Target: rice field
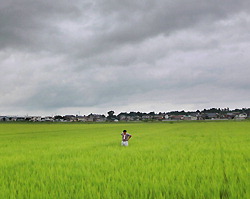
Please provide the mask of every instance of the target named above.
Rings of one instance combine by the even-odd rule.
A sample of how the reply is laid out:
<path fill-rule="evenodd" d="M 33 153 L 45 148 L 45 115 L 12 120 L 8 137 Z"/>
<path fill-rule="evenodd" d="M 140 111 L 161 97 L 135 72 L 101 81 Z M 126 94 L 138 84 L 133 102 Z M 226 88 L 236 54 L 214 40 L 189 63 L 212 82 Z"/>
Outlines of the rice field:
<path fill-rule="evenodd" d="M 0 199 L 50 199 L 54 198 L 65 199 L 168 199 L 250 199 L 250 121 L 226 121 L 224 122 L 201 122 L 147 123 L 95 123 L 91 124 L 79 123 L 0 123 Z M 120 133 L 125 129 L 133 136 L 129 142 L 129 147 L 120 146 L 121 138 Z"/>

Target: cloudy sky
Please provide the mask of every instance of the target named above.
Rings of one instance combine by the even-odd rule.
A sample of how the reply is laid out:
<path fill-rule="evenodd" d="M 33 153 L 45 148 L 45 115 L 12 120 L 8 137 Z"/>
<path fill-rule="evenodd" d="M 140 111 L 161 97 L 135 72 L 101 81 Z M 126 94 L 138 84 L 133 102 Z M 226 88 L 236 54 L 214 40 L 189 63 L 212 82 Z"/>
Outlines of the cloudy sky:
<path fill-rule="evenodd" d="M 106 114 L 110 110 L 114 110 L 116 114 L 123 111 L 164 112 L 175 110 L 202 110 L 206 108 L 237 108 L 250 107 L 250 0 L 212 0 L 208 1 L 200 0 L 119 0 L 35 0 L 0 0 L 0 115 L 27 115 L 83 114 L 96 113 Z"/>

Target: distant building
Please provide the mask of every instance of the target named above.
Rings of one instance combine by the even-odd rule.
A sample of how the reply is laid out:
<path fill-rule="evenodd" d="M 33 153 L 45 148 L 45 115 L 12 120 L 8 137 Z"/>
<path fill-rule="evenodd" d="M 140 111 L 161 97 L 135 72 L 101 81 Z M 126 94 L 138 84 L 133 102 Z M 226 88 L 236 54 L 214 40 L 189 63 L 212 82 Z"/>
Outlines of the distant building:
<path fill-rule="evenodd" d="M 231 113 L 227 113 L 225 117 L 228 119 L 234 119 L 236 115 L 239 115 L 241 113 L 237 112 L 229 112 Z"/>
<path fill-rule="evenodd" d="M 6 119 L 9 119 L 5 116 L 0 116 L 0 121 L 9 121 Z"/>
<path fill-rule="evenodd" d="M 77 121 L 76 120 L 76 116 L 74 115 L 66 115 L 62 118 L 65 120 L 69 122 Z"/>
<path fill-rule="evenodd" d="M 233 118 L 239 120 L 246 119 L 247 118 L 247 114 L 245 113 L 241 113 L 237 115 Z"/>
<path fill-rule="evenodd" d="M 186 120 L 198 120 L 198 117 L 197 116 L 187 115 L 189 116 L 184 116 L 183 119 Z"/>
<path fill-rule="evenodd" d="M 219 114 L 217 113 L 205 113 L 205 119 L 215 119 L 219 118 Z"/>
<path fill-rule="evenodd" d="M 40 122 L 41 120 L 41 116 L 31 116 L 29 121 L 36 122 Z"/>
<path fill-rule="evenodd" d="M 183 120 L 185 116 L 186 115 L 171 115 L 170 118 L 172 120 Z"/>

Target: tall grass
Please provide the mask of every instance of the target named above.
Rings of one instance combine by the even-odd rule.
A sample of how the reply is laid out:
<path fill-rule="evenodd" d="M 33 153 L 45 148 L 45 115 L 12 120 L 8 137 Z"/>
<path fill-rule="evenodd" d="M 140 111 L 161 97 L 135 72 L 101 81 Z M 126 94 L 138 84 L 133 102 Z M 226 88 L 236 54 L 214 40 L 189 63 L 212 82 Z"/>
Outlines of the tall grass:
<path fill-rule="evenodd" d="M 219 199 L 223 198 L 238 199 L 250 199 L 249 191 L 250 179 L 249 171 L 250 149 L 250 122 L 185 122 L 183 123 L 136 123 L 96 124 L 0 124 L 0 198 L 21 198 L 25 199 L 29 198 L 40 199 L 52 198 L 69 199 L 84 198 L 103 199 L 136 198 L 140 199 L 154 198 L 185 199 L 190 198 Z M 133 135 L 128 147 L 120 147 L 120 134 L 124 128 Z"/>

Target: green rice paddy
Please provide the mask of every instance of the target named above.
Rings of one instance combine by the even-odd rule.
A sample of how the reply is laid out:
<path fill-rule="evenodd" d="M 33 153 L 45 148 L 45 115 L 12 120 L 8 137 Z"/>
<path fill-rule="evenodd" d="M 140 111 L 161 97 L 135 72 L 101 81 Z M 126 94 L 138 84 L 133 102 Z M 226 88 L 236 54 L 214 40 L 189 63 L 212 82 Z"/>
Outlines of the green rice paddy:
<path fill-rule="evenodd" d="M 0 199 L 6 199 L 93 199 L 201 199 L 250 199 L 250 121 L 227 122 L 201 122 L 147 123 L 95 123 L 91 124 L 79 123 L 0 123 Z M 133 136 L 129 142 L 129 147 L 120 146 L 121 138 L 120 133 L 125 129 Z"/>

